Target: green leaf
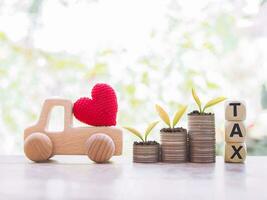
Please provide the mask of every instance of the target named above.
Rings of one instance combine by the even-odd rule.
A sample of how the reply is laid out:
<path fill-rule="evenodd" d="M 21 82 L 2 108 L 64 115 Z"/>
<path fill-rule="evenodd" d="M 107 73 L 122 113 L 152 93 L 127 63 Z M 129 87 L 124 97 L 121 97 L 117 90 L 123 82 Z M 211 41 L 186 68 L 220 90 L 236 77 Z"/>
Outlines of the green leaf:
<path fill-rule="evenodd" d="M 105 49 L 97 54 L 100 56 L 108 56 L 113 54 L 114 53 L 112 49 Z"/>
<path fill-rule="evenodd" d="M 170 119 L 167 113 L 161 106 L 157 105 L 155 106 L 158 113 L 161 119 L 170 127 L 171 127 L 170 120 Z"/>
<path fill-rule="evenodd" d="M 127 130 L 139 138 L 144 142 L 144 140 L 140 132 L 133 128 L 129 127 L 122 127 Z"/>
<path fill-rule="evenodd" d="M 7 40 L 7 38 L 5 34 L 6 33 L 0 32 L 0 41 L 3 40 L 1 41 Z"/>
<path fill-rule="evenodd" d="M 206 84 L 209 89 L 218 89 L 219 87 L 219 85 L 215 83 L 208 81 L 206 81 Z"/>
<path fill-rule="evenodd" d="M 135 92 L 136 92 L 136 88 L 135 85 L 131 84 L 123 86 L 125 87 L 125 89 L 126 93 L 132 96 L 134 96 Z"/>
<path fill-rule="evenodd" d="M 182 106 L 176 113 L 173 119 L 173 122 L 172 127 L 174 128 L 181 118 L 185 112 L 187 108 L 187 106 Z"/>
<path fill-rule="evenodd" d="M 192 88 L 192 95 L 194 99 L 198 106 L 199 110 L 199 112 L 202 112 L 202 108 L 200 99 L 199 98 L 196 93 L 194 88 Z"/>
<path fill-rule="evenodd" d="M 208 102 L 205 106 L 203 110 L 203 112 L 204 112 L 206 108 L 210 107 L 219 103 L 225 100 L 227 98 L 225 97 L 219 97 L 217 98 L 216 98 Z"/>
<path fill-rule="evenodd" d="M 145 141 L 147 141 L 147 138 L 149 134 L 150 134 L 152 130 L 159 122 L 160 121 L 156 121 L 152 123 L 148 125 L 148 126 L 145 132 Z"/>

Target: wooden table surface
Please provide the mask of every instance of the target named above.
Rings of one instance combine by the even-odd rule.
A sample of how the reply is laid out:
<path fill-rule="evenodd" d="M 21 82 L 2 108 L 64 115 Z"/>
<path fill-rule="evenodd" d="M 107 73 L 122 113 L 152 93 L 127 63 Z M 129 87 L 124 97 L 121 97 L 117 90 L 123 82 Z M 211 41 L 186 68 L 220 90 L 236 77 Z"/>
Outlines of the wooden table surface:
<path fill-rule="evenodd" d="M 177 164 L 133 164 L 129 158 L 121 157 L 113 160 L 112 164 L 94 164 L 88 160 L 86 156 L 57 156 L 49 163 L 32 163 L 22 156 L 1 156 L 0 163 L 0 199 L 65 199 L 113 199 L 117 200 L 122 199 L 150 199 L 190 199 L 194 200 L 223 199 L 238 199 L 242 200 L 249 199 L 267 199 L 266 184 L 267 186 L 267 157 L 248 157 L 246 164 L 225 164 L 222 157 L 217 157 L 217 164 L 195 164 L 191 163 Z"/>

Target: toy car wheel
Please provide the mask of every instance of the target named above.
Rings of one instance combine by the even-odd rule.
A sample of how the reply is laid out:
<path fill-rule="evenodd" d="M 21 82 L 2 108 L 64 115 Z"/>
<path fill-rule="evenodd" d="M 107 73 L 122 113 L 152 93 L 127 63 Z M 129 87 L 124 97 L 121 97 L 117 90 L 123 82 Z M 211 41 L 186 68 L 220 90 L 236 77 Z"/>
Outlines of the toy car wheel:
<path fill-rule="evenodd" d="M 42 133 L 33 133 L 26 138 L 24 144 L 24 151 L 26 156 L 31 160 L 37 162 L 45 161 L 52 157 L 53 145 L 49 137 L 46 135 Z"/>
<path fill-rule="evenodd" d="M 86 145 L 87 154 L 90 159 L 97 163 L 104 163 L 108 161 L 114 155 L 115 151 L 115 145 L 113 141 L 108 135 L 102 133 L 98 133 L 93 135 L 87 140 Z"/>

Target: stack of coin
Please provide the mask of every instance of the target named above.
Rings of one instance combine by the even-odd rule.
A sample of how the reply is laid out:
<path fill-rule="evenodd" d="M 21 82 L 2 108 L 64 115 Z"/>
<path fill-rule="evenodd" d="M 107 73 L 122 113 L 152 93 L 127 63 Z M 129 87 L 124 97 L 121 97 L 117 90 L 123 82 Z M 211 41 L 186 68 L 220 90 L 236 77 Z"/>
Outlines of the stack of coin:
<path fill-rule="evenodd" d="M 187 133 L 186 129 L 180 128 L 177 128 L 173 129 L 169 129 L 172 131 L 166 131 L 166 129 L 162 129 L 160 134 L 161 142 L 161 158 L 162 162 L 168 162 L 175 163 L 182 162 L 186 162 L 187 160 Z"/>
<path fill-rule="evenodd" d="M 211 163 L 215 162 L 216 147 L 215 130 L 215 125 L 214 114 L 190 114 L 188 115 L 189 131 L 189 144 L 190 152 L 189 157 L 191 162 L 206 163 Z"/>
<path fill-rule="evenodd" d="M 140 163 L 153 163 L 158 162 L 159 152 L 159 144 L 134 144 L 133 147 L 133 162 Z"/>

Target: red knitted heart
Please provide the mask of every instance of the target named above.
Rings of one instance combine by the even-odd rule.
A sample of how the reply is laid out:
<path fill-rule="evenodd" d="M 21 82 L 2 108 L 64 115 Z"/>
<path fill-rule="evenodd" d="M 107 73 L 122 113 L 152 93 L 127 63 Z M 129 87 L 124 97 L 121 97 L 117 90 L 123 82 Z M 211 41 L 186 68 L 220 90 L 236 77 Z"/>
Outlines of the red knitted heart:
<path fill-rule="evenodd" d="M 80 121 L 93 126 L 109 126 L 116 125 L 116 117 L 118 109 L 116 94 L 112 87 L 106 84 L 100 83 L 94 86 L 91 92 L 91 99 L 87 97 L 83 97 L 79 99 L 74 103 L 73 112 L 74 116 Z"/>

